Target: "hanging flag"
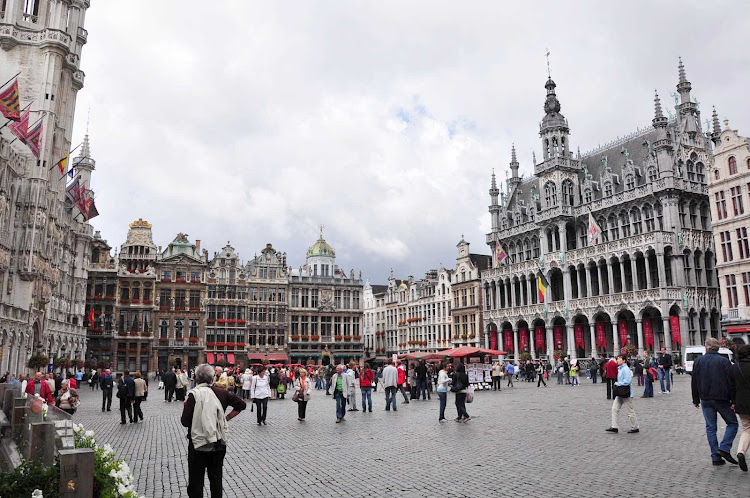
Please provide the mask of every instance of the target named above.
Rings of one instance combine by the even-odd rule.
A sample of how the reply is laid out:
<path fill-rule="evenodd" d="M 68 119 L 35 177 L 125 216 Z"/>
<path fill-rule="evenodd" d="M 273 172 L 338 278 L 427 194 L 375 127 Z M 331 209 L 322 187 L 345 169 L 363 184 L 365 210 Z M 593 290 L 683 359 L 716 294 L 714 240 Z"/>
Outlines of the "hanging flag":
<path fill-rule="evenodd" d="M 17 122 L 12 123 L 9 127 L 11 131 L 22 143 L 26 144 L 26 138 L 28 131 L 29 119 L 30 117 L 28 109 Z"/>
<path fill-rule="evenodd" d="M 584 328 L 584 324 L 574 324 L 574 336 L 576 349 L 580 349 L 585 351 Z"/>
<path fill-rule="evenodd" d="M 65 175 L 66 170 L 70 153 L 70 152 L 64 156 L 60 161 L 58 161 L 57 165 L 60 171 L 61 175 Z M 71 171 L 72 173 L 72 169 L 71 167 Z"/>
<path fill-rule="evenodd" d="M 40 120 L 37 126 L 36 126 L 27 133 L 25 142 L 35 156 L 35 157 L 39 158 L 41 145 L 41 140 L 43 129 L 43 125 Z"/>
<path fill-rule="evenodd" d="M 554 337 L 555 347 L 558 351 L 563 349 L 563 327 L 561 326 L 554 326 L 553 331 Z"/>
<path fill-rule="evenodd" d="M 95 313 L 93 307 L 92 307 L 89 312 L 87 317 L 89 322 L 89 328 L 93 329 L 94 327 L 94 317 Z"/>
<path fill-rule="evenodd" d="M 528 352 L 529 348 L 529 332 L 528 328 L 519 328 L 519 348 L 521 352 Z"/>
<path fill-rule="evenodd" d="M 602 232 L 601 228 L 599 226 L 596 222 L 591 212 L 589 212 L 588 240 L 590 246 L 595 246 L 598 238 Z"/>
<path fill-rule="evenodd" d="M 14 121 L 18 121 L 21 119 L 20 112 L 20 97 L 17 79 L 14 79 L 13 83 L 7 88 L 0 93 L 0 112 L 8 119 Z"/>
<path fill-rule="evenodd" d="M 87 202 L 89 202 L 87 213 L 86 220 L 87 221 L 99 215 L 99 213 L 95 205 L 94 199 L 91 199 Z"/>
<path fill-rule="evenodd" d="M 672 338 L 673 345 L 677 344 L 682 345 L 681 339 L 680 324 L 678 316 L 670 315 L 669 320 L 670 327 Z"/>
<path fill-rule="evenodd" d="M 499 239 L 496 243 L 494 258 L 495 262 L 495 268 L 499 267 L 502 262 L 507 258 L 507 254 L 502 245 Z"/>
<path fill-rule="evenodd" d="M 504 335 L 504 347 L 505 351 L 514 351 L 513 331 L 509 329 L 506 329 L 503 331 Z"/>
<path fill-rule="evenodd" d="M 628 344 L 628 330 L 627 321 L 623 319 L 618 321 L 618 326 L 620 337 L 620 346 L 623 347 Z"/>
<path fill-rule="evenodd" d="M 546 292 L 549 286 L 549 284 L 546 278 L 542 272 L 538 276 L 537 286 L 538 294 L 538 299 L 539 303 L 545 303 L 545 298 Z"/>
<path fill-rule="evenodd" d="M 75 181 L 71 182 L 66 189 L 66 198 L 71 201 L 72 204 L 75 205 L 78 203 L 80 196 L 80 183 L 78 178 L 76 178 Z"/>
<path fill-rule="evenodd" d="M 545 328 L 542 326 L 537 326 L 535 329 L 535 349 L 538 351 L 545 351 Z"/>
<path fill-rule="evenodd" d="M 643 319 L 644 343 L 646 350 L 650 348 L 653 349 L 654 345 L 654 337 L 652 323 L 650 316 Z"/>
<path fill-rule="evenodd" d="M 595 327 L 596 333 L 596 342 L 597 350 L 601 350 L 606 351 L 607 346 L 606 341 L 606 335 L 604 326 L 604 322 L 600 321 L 596 323 Z"/>

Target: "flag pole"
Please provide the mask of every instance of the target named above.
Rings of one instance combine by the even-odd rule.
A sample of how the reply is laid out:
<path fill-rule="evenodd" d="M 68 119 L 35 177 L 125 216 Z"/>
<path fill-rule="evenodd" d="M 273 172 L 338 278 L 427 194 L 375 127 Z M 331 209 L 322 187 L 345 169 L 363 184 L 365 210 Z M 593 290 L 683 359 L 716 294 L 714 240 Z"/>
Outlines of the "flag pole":
<path fill-rule="evenodd" d="M 84 158 L 81 159 L 81 160 L 74 164 L 75 165 L 70 166 L 69 171 L 74 169 L 75 168 L 82 162 L 83 162 Z M 60 178 L 61 179 L 67 176 L 69 176 L 69 172 L 65 172 Z M 59 164 L 59 161 L 58 162 Z"/>
<path fill-rule="evenodd" d="M 57 166 L 60 162 L 61 161 L 70 156 L 76 150 L 81 146 L 83 142 L 82 142 L 70 151 L 65 155 L 60 160 L 53 164 L 49 169 L 52 169 L 52 167 Z"/>
<path fill-rule="evenodd" d="M 21 71 L 20 71 L 17 73 L 12 77 L 0 86 L 0 89 L 4 88 L 6 85 L 16 78 L 21 74 Z"/>

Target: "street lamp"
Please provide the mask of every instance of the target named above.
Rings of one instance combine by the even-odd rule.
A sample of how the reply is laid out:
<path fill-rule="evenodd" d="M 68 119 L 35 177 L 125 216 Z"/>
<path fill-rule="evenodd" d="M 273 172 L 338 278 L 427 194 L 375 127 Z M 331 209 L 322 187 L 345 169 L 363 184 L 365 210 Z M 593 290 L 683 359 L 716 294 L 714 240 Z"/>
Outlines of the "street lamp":
<path fill-rule="evenodd" d="M 42 352 L 43 344 L 39 341 L 36 346 L 36 350 L 37 354 L 40 354 Z"/>

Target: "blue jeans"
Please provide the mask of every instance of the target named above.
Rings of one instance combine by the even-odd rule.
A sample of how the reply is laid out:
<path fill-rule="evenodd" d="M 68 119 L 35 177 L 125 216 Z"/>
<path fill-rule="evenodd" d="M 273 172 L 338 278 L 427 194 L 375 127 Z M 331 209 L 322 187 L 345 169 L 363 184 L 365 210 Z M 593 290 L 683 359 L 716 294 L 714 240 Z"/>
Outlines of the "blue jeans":
<path fill-rule="evenodd" d="M 392 404 L 392 408 L 395 412 L 397 410 L 396 397 L 398 387 L 394 386 L 389 386 L 385 388 L 386 410 L 390 410 Z"/>
<path fill-rule="evenodd" d="M 425 400 L 428 395 L 427 388 L 427 379 L 425 378 L 417 378 L 417 399 L 421 396 L 423 400 L 424 398 Z"/>
<path fill-rule="evenodd" d="M 650 374 L 645 375 L 645 385 L 644 394 L 642 394 L 646 397 L 653 397 L 653 382 L 652 378 Z"/>
<path fill-rule="evenodd" d="M 661 391 L 663 392 L 671 390 L 671 383 L 670 374 L 669 370 L 663 369 L 659 369 L 659 376 Z M 666 381 L 666 390 L 665 387 L 665 379 Z"/>
<path fill-rule="evenodd" d="M 440 399 L 439 416 L 439 420 L 444 420 L 445 418 L 445 410 L 447 402 L 447 392 L 442 392 L 438 391 L 439 401 Z"/>
<path fill-rule="evenodd" d="M 707 437 L 711 451 L 711 457 L 713 461 L 718 461 L 722 459 L 717 452 L 720 449 L 730 453 L 732 444 L 738 430 L 738 422 L 735 413 L 728 400 L 701 400 L 702 411 L 706 422 L 706 431 Z M 718 443 L 717 434 L 717 413 L 721 416 L 727 426 L 721 444 Z"/>
<path fill-rule="evenodd" d="M 343 419 L 345 415 L 346 406 L 347 402 L 345 397 L 341 391 L 335 391 L 334 395 L 336 402 L 336 415 L 338 420 Z"/>
<path fill-rule="evenodd" d="M 362 409 L 364 412 L 369 404 L 369 411 L 372 411 L 372 398 L 371 394 L 372 390 L 372 387 L 361 387 L 362 403 Z"/>

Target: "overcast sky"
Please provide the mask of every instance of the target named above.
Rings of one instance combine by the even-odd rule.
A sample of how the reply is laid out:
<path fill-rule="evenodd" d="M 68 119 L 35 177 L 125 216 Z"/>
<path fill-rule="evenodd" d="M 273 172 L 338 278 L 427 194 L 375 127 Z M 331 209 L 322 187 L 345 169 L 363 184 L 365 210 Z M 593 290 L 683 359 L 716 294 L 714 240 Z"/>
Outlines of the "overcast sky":
<path fill-rule="evenodd" d="M 113 247 L 124 243 L 129 223 L 140 216 L 153 224 L 155 244 L 165 246 L 181 231 L 198 240 L 213 256 L 229 239 L 245 261 L 269 242 L 287 254 L 290 266 L 302 266 L 306 248 L 316 240 L 320 223 L 341 267 L 360 270 L 374 283 L 384 283 L 392 266 L 397 276 L 421 276 L 430 268 L 455 266 L 456 246 L 463 233 L 475 252 L 490 254 L 484 242 L 489 226 L 489 179 L 493 168 L 504 183 L 514 141 L 523 173 L 532 173 L 532 149 L 541 155 L 537 128 L 543 115 L 548 47 L 552 77 L 572 134 L 571 146 L 586 151 L 651 123 L 654 88 L 668 104 L 677 83 L 678 55 L 682 57 L 705 121 L 713 105 L 739 132 L 750 136 L 750 104 L 746 95 L 750 76 L 750 35 L 745 2 L 515 2 L 365 1 L 261 2 L 242 0 L 94 0 L 87 16 L 88 41 L 81 58 L 87 81 L 78 98 L 74 142 L 83 138 L 89 106 L 91 151 L 98 164 L 92 181 L 101 215 L 92 222 Z"/>

